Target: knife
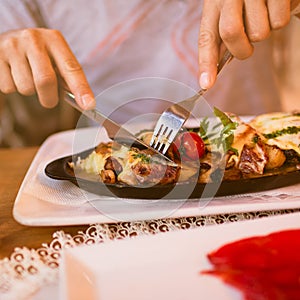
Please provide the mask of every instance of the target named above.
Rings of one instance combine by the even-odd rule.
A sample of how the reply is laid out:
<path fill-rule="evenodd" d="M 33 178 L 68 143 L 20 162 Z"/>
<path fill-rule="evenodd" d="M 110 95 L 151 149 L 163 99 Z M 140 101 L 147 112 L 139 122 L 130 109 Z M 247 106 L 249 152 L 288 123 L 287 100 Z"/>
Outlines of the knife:
<path fill-rule="evenodd" d="M 102 114 L 96 109 L 89 110 L 85 110 L 80 107 L 75 100 L 75 96 L 70 92 L 66 90 L 63 90 L 63 99 L 70 105 L 92 120 L 104 127 L 106 130 L 109 138 L 127 147 L 129 147 L 133 144 L 139 145 L 143 148 L 147 148 L 154 152 L 159 157 L 156 157 L 166 161 L 173 166 L 177 166 L 177 164 L 166 156 L 161 153 L 157 150 L 153 148 L 148 145 L 117 123 L 108 118 Z"/>

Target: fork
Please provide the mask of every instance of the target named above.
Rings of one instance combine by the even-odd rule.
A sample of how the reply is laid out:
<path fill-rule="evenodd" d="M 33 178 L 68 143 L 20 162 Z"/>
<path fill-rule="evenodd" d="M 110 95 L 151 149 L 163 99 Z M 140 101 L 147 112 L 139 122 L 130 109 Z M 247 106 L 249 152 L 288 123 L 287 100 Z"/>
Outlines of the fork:
<path fill-rule="evenodd" d="M 178 133 L 190 115 L 191 111 L 194 107 L 196 103 L 206 91 L 206 89 L 200 89 L 195 95 L 189 98 L 183 100 L 172 105 L 165 110 L 162 114 L 157 122 L 149 145 L 161 153 L 165 154 Z M 231 61 L 233 57 L 231 53 L 227 49 L 224 55 L 218 64 L 217 75 L 225 65 Z"/>

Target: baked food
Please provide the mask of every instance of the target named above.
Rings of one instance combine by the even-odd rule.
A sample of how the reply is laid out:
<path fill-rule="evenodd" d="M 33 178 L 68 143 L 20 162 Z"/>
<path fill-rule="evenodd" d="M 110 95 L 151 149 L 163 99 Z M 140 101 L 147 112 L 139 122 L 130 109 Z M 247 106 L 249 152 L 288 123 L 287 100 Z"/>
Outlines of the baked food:
<path fill-rule="evenodd" d="M 300 163 L 300 113 L 271 113 L 258 116 L 246 123 L 237 116 L 230 113 L 224 113 L 215 108 L 216 120 L 206 118 L 201 121 L 199 128 L 190 129 L 180 134 L 175 142 L 168 151 L 168 155 L 177 165 L 169 164 L 165 161 L 157 160 L 153 152 L 147 149 L 140 149 L 134 146 L 129 148 L 114 142 L 101 143 L 85 158 L 79 158 L 77 162 L 69 164 L 74 169 L 79 169 L 99 176 L 99 180 L 107 184 L 121 183 L 132 186 L 144 186 L 172 184 L 181 181 L 204 183 L 212 182 L 217 178 L 226 181 L 238 180 L 266 176 L 291 169 L 295 170 Z M 144 131 L 138 136 L 146 142 L 150 140 L 152 131 Z"/>

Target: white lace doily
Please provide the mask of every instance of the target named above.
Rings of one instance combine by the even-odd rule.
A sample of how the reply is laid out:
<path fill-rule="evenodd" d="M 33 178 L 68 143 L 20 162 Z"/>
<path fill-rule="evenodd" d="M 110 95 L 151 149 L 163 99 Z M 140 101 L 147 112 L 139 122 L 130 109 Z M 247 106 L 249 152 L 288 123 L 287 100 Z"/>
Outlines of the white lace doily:
<path fill-rule="evenodd" d="M 132 222 L 127 222 L 108 224 L 91 224 L 85 232 L 79 231 L 77 235 L 73 236 L 67 234 L 63 231 L 58 231 L 53 234 L 53 241 L 49 244 L 42 244 L 40 249 L 16 248 L 11 256 L 0 261 L 0 299 L 27 299 L 44 285 L 54 283 L 58 280 L 58 272 L 60 263 L 61 251 L 68 247 L 75 247 L 79 245 L 101 243 L 110 240 L 130 238 L 145 234 L 153 234 L 175 230 L 180 230 L 202 226 L 247 220 L 289 213 L 300 211 L 300 209 L 286 210 L 251 212 L 238 214 L 236 213 L 220 215 L 189 217 L 173 219 L 166 219 L 150 221 Z"/>

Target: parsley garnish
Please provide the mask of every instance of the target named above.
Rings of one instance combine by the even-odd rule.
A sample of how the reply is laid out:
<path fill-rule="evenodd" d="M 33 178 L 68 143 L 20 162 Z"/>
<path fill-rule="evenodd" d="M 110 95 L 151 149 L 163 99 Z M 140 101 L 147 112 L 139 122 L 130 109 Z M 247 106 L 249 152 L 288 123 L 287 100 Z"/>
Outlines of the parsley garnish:
<path fill-rule="evenodd" d="M 300 132 L 300 127 L 292 126 L 287 126 L 289 127 L 279 130 L 277 130 L 271 133 L 266 134 L 262 134 L 268 139 L 273 139 L 278 137 L 282 135 L 291 134 L 298 134 L 296 133 Z"/>
<path fill-rule="evenodd" d="M 148 164 L 150 163 L 150 159 L 149 155 L 147 155 L 143 153 L 136 153 L 132 155 L 134 159 L 142 159 L 140 160 L 144 163 L 148 163 Z"/>
<path fill-rule="evenodd" d="M 237 156 L 238 154 L 237 149 L 231 147 L 234 139 L 234 130 L 237 128 L 238 124 L 237 122 L 233 122 L 225 113 L 214 107 L 214 112 L 215 116 L 219 118 L 221 122 L 213 126 L 212 130 L 209 129 L 209 122 L 207 118 L 204 118 L 200 124 L 199 134 L 205 143 L 210 143 L 215 145 L 219 148 L 222 147 L 223 151 L 226 152 L 230 150 L 234 152 Z M 223 128 L 221 130 L 220 128 L 223 124 Z"/>
<path fill-rule="evenodd" d="M 254 144 L 258 143 L 259 139 L 258 135 L 255 135 L 252 139 L 252 141 Z"/>

